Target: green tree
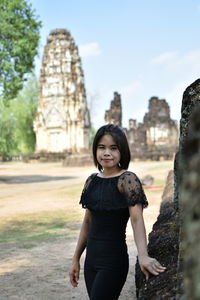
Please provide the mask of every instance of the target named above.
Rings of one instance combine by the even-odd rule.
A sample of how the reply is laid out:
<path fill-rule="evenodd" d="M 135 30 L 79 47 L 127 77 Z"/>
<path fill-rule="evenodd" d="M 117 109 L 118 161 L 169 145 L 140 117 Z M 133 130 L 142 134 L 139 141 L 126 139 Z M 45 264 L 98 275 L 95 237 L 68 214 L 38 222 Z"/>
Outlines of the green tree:
<path fill-rule="evenodd" d="M 33 123 L 37 106 L 38 92 L 38 83 L 36 77 L 33 75 L 27 82 L 22 91 L 18 94 L 17 98 L 13 99 L 12 105 L 6 106 L 2 100 L 0 103 L 0 154 L 4 156 L 12 154 L 25 154 L 33 152 L 35 148 L 35 134 L 33 128 Z"/>
<path fill-rule="evenodd" d="M 20 153 L 24 154 L 33 152 L 35 149 L 35 134 L 33 128 L 33 124 L 35 116 L 37 106 L 38 98 L 38 83 L 36 77 L 33 75 L 27 82 L 22 91 L 18 95 L 16 99 L 12 101 L 11 109 L 12 111 L 11 115 L 13 115 L 15 119 L 15 145 L 17 145 L 16 150 L 19 154 Z"/>
<path fill-rule="evenodd" d="M 12 111 L 10 111 L 10 107 L 5 106 L 5 105 L 2 99 L 0 97 L 0 155 L 5 156 L 12 153 L 16 148 L 17 147 L 16 143 L 15 134 L 16 120 L 14 116 Z"/>
<path fill-rule="evenodd" d="M 26 75 L 32 71 L 34 66 L 34 58 L 37 53 L 37 49 L 39 41 L 39 30 L 41 26 L 41 22 L 39 22 L 31 5 L 24 0 L 0 0 L 0 95 L 5 103 L 17 96 L 18 91 L 22 89 L 24 81 L 26 80 Z"/>

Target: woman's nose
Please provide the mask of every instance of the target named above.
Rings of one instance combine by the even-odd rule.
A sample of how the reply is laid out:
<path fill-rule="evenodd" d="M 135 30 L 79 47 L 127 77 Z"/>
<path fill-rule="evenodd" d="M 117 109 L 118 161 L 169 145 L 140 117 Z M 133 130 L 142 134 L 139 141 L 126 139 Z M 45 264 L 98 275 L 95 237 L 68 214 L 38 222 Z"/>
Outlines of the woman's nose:
<path fill-rule="evenodd" d="M 105 148 L 104 155 L 110 155 L 110 150 L 107 148 Z"/>

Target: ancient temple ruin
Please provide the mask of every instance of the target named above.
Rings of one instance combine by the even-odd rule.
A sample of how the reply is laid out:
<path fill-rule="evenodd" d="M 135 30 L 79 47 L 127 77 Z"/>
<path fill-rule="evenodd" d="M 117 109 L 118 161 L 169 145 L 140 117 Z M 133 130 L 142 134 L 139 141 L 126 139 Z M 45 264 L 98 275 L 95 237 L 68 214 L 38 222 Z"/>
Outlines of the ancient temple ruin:
<path fill-rule="evenodd" d="M 158 159 L 162 158 L 167 159 L 172 158 L 174 154 L 177 150 L 179 133 L 178 128 L 176 121 L 172 120 L 170 116 L 170 109 L 168 104 L 165 99 L 160 99 L 157 97 L 150 97 L 148 111 L 145 115 L 142 123 L 137 123 L 136 119 L 129 119 L 129 128 L 123 128 L 126 134 L 128 139 L 133 159 Z M 122 114 L 121 97 L 116 91 L 114 94 L 114 100 L 111 101 L 111 106 L 110 110 L 106 111 L 105 116 L 105 121 L 111 123 L 121 126 L 121 118 Z"/>
<path fill-rule="evenodd" d="M 173 154 L 177 151 L 179 131 L 178 130 L 177 122 L 171 119 L 170 114 L 170 109 L 168 104 L 165 99 L 160 99 L 157 97 L 151 97 L 149 101 L 148 111 L 145 115 L 143 119 L 143 123 L 137 124 L 136 120 L 129 120 L 129 128 L 127 132 L 133 157 L 139 157 L 143 156 L 149 158 L 158 159 L 156 158 L 162 157 L 167 159 L 173 157 Z"/>
<path fill-rule="evenodd" d="M 117 125 L 121 127 L 122 125 L 122 110 L 121 99 L 121 95 L 116 92 L 114 92 L 114 99 L 111 101 L 110 108 L 109 110 L 106 110 L 105 115 L 105 122 L 107 123 L 111 123 Z"/>
<path fill-rule="evenodd" d="M 79 153 L 89 148 L 90 119 L 89 112 L 87 107 L 86 94 L 84 83 L 84 76 L 81 64 L 81 60 L 78 51 L 78 49 L 69 31 L 62 29 L 57 29 L 50 32 L 44 51 L 40 76 L 39 103 L 34 124 L 34 128 L 36 135 L 36 152 L 59 153 L 63 152 L 72 153 Z"/>

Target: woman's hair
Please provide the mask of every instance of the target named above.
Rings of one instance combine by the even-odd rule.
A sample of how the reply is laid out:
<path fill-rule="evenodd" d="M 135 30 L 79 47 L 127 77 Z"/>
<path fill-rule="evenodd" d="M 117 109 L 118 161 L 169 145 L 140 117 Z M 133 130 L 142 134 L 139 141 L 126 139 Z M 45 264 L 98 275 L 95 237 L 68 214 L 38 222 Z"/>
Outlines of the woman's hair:
<path fill-rule="evenodd" d="M 94 138 L 93 143 L 93 149 L 92 147 L 93 153 L 93 158 L 95 166 L 101 171 L 103 170 L 102 166 L 98 163 L 96 155 L 97 149 L 99 142 L 100 139 L 105 135 L 111 135 L 117 146 L 119 150 L 120 154 L 120 157 L 119 168 L 127 170 L 128 168 L 131 157 L 130 151 L 127 139 L 125 134 L 121 128 L 119 126 L 111 124 L 107 124 L 99 128 Z"/>

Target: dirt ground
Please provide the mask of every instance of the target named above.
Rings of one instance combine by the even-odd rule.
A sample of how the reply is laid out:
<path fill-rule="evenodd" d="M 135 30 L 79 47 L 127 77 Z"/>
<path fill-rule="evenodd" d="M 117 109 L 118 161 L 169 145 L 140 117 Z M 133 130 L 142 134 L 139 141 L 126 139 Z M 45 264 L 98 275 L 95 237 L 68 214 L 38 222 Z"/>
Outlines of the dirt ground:
<path fill-rule="evenodd" d="M 81 269 L 81 274 L 78 288 L 72 288 L 66 279 L 77 238 L 77 231 L 72 235 L 63 234 L 53 239 L 37 242 L 35 247 L 29 249 L 23 248 L 20 242 L 9 242 L 0 244 L 0 299 L 37 300 L 69 300 L 73 299 L 80 300 L 88 300 L 83 278 L 83 269 Z M 62 167 L 61 163 L 0 163 L 0 220 L 6 218 L 10 220 L 18 215 L 24 214 L 35 213 L 43 211 L 54 211 L 62 209 L 70 212 L 71 209 L 79 211 L 82 216 L 82 209 L 78 206 L 79 199 L 70 199 L 68 195 L 62 195 L 61 191 L 68 187 L 78 184 L 83 184 L 88 175 L 95 171 L 94 167 L 67 168 Z M 129 170 L 134 171 L 140 178 L 148 174 L 150 174 L 159 180 L 165 180 L 169 170 L 173 167 L 171 162 L 137 162 L 131 165 Z M 144 210 L 144 215 L 147 232 L 147 235 L 151 230 L 152 226 L 157 217 L 163 189 L 162 185 L 157 184 L 150 189 L 145 189 L 149 202 L 149 207 Z M 135 299 L 134 268 L 136 252 L 130 224 L 128 224 L 127 231 L 127 242 L 129 251 L 130 263 L 130 268 L 127 280 L 120 297 L 120 300 L 131 299 Z M 80 225 L 74 224 L 74 229 L 78 229 Z M 81 265 L 83 266 L 84 254 L 81 260 Z"/>

